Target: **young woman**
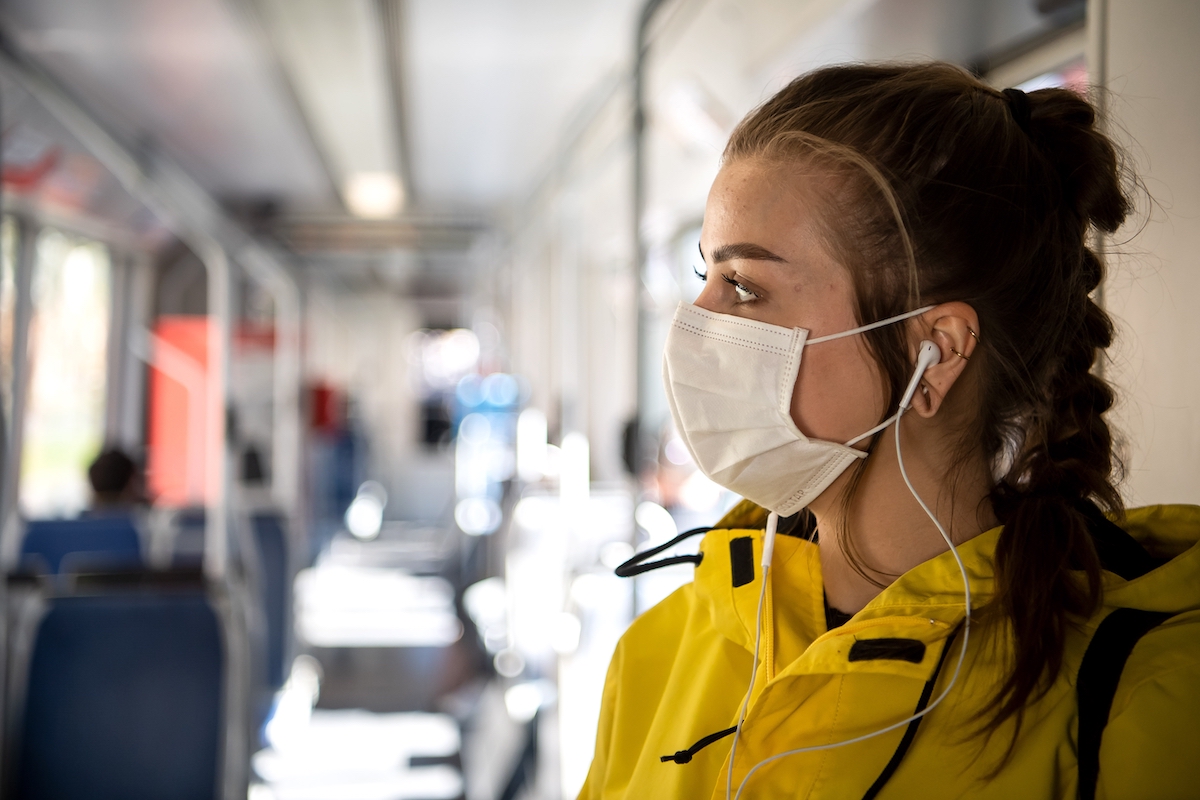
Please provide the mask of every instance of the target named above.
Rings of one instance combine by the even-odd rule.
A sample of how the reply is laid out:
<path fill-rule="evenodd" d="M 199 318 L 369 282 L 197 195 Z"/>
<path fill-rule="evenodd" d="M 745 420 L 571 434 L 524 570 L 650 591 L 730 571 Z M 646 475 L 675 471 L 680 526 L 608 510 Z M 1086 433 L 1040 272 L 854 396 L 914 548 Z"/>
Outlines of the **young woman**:
<path fill-rule="evenodd" d="M 1104 417 L 1114 392 L 1092 369 L 1112 338 L 1112 321 L 1090 296 L 1104 276 L 1088 235 L 1118 229 L 1129 208 L 1115 152 L 1086 100 L 1066 90 L 995 91 L 952 65 L 919 66 L 845 66 L 820 70 L 794 81 L 738 125 L 708 199 L 701 242 L 706 286 L 694 306 L 681 305 L 668 338 L 663 369 L 676 425 L 701 471 L 748 499 L 703 537 L 694 580 L 635 621 L 620 642 L 609 669 L 595 755 L 582 798 L 1070 798 L 1200 797 L 1200 508 L 1171 506 L 1124 510 L 1116 486 L 1112 435 Z M 625 574 L 652 567 L 640 554 Z"/>

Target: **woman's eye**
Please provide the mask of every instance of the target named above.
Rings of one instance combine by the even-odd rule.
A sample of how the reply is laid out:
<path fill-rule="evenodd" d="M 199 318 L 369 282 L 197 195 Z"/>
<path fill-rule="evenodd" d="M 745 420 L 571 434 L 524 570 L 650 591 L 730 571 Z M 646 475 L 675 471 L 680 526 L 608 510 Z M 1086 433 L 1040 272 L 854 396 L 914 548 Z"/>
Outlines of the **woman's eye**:
<path fill-rule="evenodd" d="M 729 276 L 722 276 L 724 280 L 734 288 L 740 302 L 747 302 L 752 300 L 759 299 L 759 295 L 746 287 L 734 278 Z"/>
<path fill-rule="evenodd" d="M 693 270 L 696 276 L 703 282 L 707 282 L 707 271 L 702 273 L 697 267 L 693 266 Z"/>

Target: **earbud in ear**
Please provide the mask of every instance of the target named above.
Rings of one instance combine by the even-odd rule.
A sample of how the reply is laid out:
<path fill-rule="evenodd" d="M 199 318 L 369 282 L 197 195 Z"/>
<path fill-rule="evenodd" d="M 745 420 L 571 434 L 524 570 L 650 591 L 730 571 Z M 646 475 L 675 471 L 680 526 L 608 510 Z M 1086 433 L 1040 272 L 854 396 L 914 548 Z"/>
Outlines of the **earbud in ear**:
<path fill-rule="evenodd" d="M 900 403 L 900 410 L 906 410 L 910 408 L 912 399 L 924 373 L 929 367 L 941 362 L 941 352 L 935 343 L 929 340 L 923 340 L 920 344 L 917 356 L 916 368 Z"/>

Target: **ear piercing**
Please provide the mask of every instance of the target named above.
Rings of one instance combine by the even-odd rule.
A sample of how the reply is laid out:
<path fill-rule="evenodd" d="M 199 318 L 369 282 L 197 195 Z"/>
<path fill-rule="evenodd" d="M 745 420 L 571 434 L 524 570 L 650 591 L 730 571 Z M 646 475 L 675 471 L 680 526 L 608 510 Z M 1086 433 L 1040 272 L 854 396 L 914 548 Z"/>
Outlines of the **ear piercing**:
<path fill-rule="evenodd" d="M 969 356 L 966 355 L 951 347 L 951 352 L 964 360 L 969 360 Z M 980 339 L 978 335 L 974 330 L 967 326 L 968 333 L 979 343 Z"/>

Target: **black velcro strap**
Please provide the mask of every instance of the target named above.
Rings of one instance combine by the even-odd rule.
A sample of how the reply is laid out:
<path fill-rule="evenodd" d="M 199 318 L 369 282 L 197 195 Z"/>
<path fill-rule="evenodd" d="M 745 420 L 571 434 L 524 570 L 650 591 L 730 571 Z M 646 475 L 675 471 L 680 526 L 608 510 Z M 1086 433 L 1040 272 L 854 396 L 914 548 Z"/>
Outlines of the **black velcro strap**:
<path fill-rule="evenodd" d="M 1118 608 L 1101 622 L 1088 647 L 1080 666 L 1076 684 L 1078 711 L 1078 799 L 1094 800 L 1098 779 L 1101 740 L 1125 663 L 1138 641 L 1147 633 L 1173 615 L 1168 613 L 1125 608 Z"/>
<path fill-rule="evenodd" d="M 737 725 L 729 728 L 707 735 L 685 750 L 678 751 L 671 755 L 660 756 L 660 762 L 673 762 L 679 764 L 688 764 L 696 753 L 709 745 L 726 737 L 737 731 Z"/>
<path fill-rule="evenodd" d="M 703 554 L 684 555 L 665 558 L 655 562 L 644 563 L 650 558 L 693 536 L 709 532 L 713 528 L 705 527 L 690 530 L 680 534 L 664 544 L 638 553 L 617 567 L 613 572 L 619 577 L 630 577 L 662 567 L 682 563 L 691 563 L 699 566 L 703 559 Z"/>
<path fill-rule="evenodd" d="M 923 661 L 926 649 L 925 644 L 918 640 L 903 638 L 876 638 L 855 641 L 851 647 L 848 660 L 852 662 L 874 660 L 900 660 L 918 664 Z"/>
<path fill-rule="evenodd" d="M 749 537 L 738 537 L 729 540 L 732 586 L 735 588 L 752 583 L 755 575 L 755 570 L 753 550 L 753 539 Z"/>

